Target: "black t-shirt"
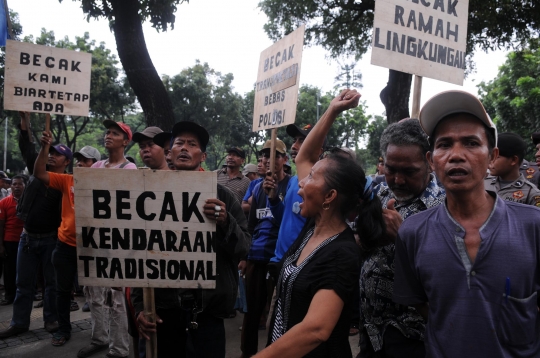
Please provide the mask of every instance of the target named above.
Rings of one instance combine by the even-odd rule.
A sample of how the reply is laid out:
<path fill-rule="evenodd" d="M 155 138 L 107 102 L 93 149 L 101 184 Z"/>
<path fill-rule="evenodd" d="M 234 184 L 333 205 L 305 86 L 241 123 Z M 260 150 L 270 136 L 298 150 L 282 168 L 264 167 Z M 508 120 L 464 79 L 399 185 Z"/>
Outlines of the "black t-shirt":
<path fill-rule="evenodd" d="M 314 295 L 321 289 L 332 289 L 345 303 L 339 319 L 329 339 L 321 344 L 304 357 L 351 357 L 352 355 L 348 338 L 353 301 L 354 290 L 358 290 L 359 268 L 359 249 L 355 241 L 353 231 L 348 227 L 334 239 L 315 253 L 312 257 L 298 273 L 293 285 L 288 312 L 288 329 L 299 323 L 305 318 Z M 287 253 L 282 262 L 286 262 L 286 258 L 294 254 L 300 247 L 304 233 L 299 238 Z M 272 335 L 278 312 L 275 310 L 272 322 L 272 326 L 269 332 L 269 344 L 272 340 Z M 278 292 L 279 297 L 283 297 L 281 292 Z"/>

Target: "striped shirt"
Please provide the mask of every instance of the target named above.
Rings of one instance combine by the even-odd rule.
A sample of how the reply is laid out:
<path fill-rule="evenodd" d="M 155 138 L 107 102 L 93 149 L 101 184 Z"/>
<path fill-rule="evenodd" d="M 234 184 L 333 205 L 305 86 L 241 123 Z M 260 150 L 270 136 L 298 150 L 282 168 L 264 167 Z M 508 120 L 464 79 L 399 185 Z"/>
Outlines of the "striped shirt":
<path fill-rule="evenodd" d="M 234 178 L 230 178 L 226 168 L 217 171 L 217 179 L 218 183 L 228 188 L 232 192 L 239 203 L 241 203 L 251 181 L 240 172 Z"/>

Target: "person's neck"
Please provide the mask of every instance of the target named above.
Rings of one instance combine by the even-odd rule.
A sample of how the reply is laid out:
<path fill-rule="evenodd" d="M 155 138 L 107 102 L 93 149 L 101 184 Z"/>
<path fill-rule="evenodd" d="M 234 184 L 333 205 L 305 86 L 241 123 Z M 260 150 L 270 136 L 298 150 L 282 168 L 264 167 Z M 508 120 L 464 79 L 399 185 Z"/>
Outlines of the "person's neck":
<path fill-rule="evenodd" d="M 119 164 L 124 163 L 126 159 L 124 155 L 124 148 L 120 148 L 109 151 L 109 155 L 108 162 L 110 164 Z"/>
<path fill-rule="evenodd" d="M 226 171 L 230 178 L 234 178 L 237 177 L 240 171 L 240 167 L 228 167 L 227 166 Z"/>
<path fill-rule="evenodd" d="M 47 171 L 58 174 L 62 174 L 66 172 L 66 170 L 67 166 L 57 166 L 53 167 L 48 165 L 47 167 Z"/>
<path fill-rule="evenodd" d="M 323 212 L 322 214 L 315 219 L 315 228 L 313 236 L 317 237 L 321 236 L 327 238 L 341 232 L 345 229 L 347 225 L 343 217 L 339 213 L 328 210 Z"/>
<path fill-rule="evenodd" d="M 170 169 L 166 161 L 164 159 L 163 161 L 159 167 L 157 168 L 153 168 L 151 169 L 158 170 L 170 170 Z"/>
<path fill-rule="evenodd" d="M 520 175 L 519 169 L 510 172 L 505 175 L 503 175 L 499 176 L 500 180 L 506 182 L 512 182 L 518 179 Z"/>
<path fill-rule="evenodd" d="M 281 170 L 278 172 L 273 173 L 275 174 L 277 178 L 277 182 L 278 182 L 282 181 L 285 177 L 286 175 L 284 171 L 282 170 Z"/>
<path fill-rule="evenodd" d="M 474 220 L 480 218 L 485 218 L 489 217 L 495 203 L 495 199 L 486 192 L 483 185 L 467 192 L 454 193 L 446 191 L 446 199 L 448 211 L 454 219 L 460 223 L 462 222 Z"/>

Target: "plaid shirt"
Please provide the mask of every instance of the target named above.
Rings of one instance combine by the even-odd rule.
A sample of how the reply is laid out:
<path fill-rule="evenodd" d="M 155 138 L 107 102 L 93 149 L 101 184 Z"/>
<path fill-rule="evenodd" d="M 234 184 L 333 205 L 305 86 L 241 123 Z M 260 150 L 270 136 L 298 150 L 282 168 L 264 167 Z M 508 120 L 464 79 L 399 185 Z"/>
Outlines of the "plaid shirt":
<path fill-rule="evenodd" d="M 374 350 L 378 351 L 382 349 L 383 343 L 383 336 L 387 326 L 392 326 L 400 330 L 405 337 L 421 340 L 424 340 L 425 324 L 423 319 L 414 308 L 401 305 L 394 303 L 392 298 L 394 282 L 394 267 L 395 245 L 391 244 L 376 248 L 364 262 L 361 269 L 360 284 L 360 308 L 361 320 L 364 324 Z M 402 203 L 395 203 L 395 208 L 404 220 L 408 217 L 444 203 L 446 196 L 444 189 L 438 185 L 437 180 L 431 173 L 431 179 L 423 193 L 419 196 L 410 201 Z M 381 183 L 374 189 L 382 203 L 382 208 L 387 208 L 387 204 L 390 199 L 396 198 L 386 183 Z"/>
<path fill-rule="evenodd" d="M 240 172 L 238 174 L 236 177 L 230 178 L 226 168 L 217 171 L 217 179 L 218 183 L 228 188 L 235 196 L 239 203 L 242 203 L 242 200 L 246 192 L 251 181 Z"/>

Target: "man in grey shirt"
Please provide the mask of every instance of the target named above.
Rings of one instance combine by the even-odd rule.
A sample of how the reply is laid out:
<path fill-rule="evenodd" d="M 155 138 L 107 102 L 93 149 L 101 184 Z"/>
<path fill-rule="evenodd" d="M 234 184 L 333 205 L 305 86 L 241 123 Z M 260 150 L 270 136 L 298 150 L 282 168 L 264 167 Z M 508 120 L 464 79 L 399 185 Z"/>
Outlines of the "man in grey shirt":
<path fill-rule="evenodd" d="M 401 304 L 415 306 L 427 319 L 425 344 L 427 357 L 538 357 L 540 353 L 540 325 L 537 296 L 540 289 L 540 210 L 536 207 L 505 201 L 484 189 L 484 176 L 488 167 L 498 156 L 496 128 L 478 99 L 469 93 L 458 91 L 448 91 L 436 95 L 427 102 L 420 113 L 420 123 L 430 138 L 431 147 L 427 157 L 446 191 L 447 203 L 410 217 L 401 224 L 396 242 L 394 301 Z"/>

